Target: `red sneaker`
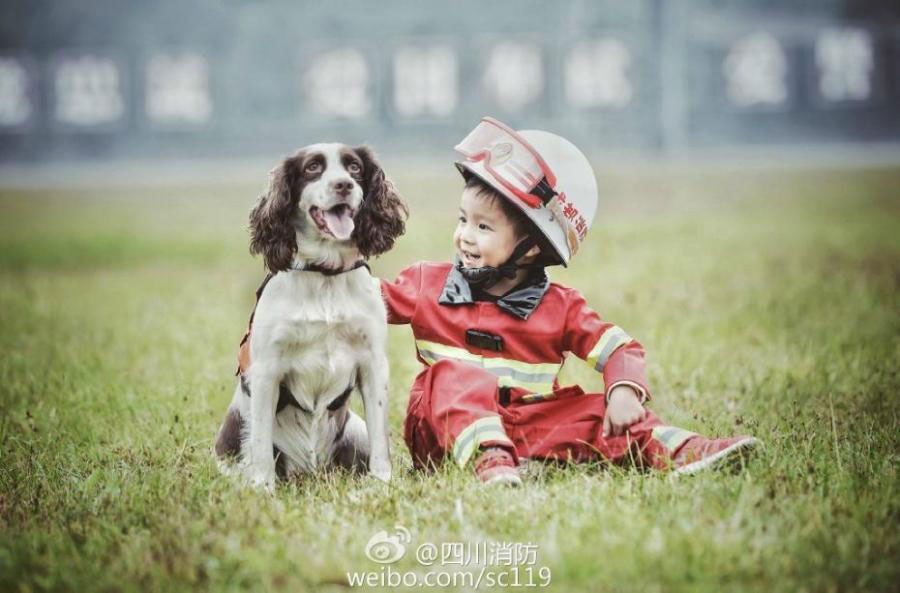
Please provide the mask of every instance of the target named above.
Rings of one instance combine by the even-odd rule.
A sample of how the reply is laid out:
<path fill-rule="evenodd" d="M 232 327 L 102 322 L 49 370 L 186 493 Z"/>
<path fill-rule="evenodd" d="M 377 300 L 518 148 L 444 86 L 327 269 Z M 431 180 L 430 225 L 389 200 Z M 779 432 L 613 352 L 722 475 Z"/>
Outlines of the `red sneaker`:
<path fill-rule="evenodd" d="M 689 439 L 680 447 L 678 453 L 673 457 L 674 474 L 693 474 L 703 470 L 717 468 L 728 465 L 745 458 L 754 449 L 760 444 L 758 439 L 748 436 L 740 436 L 731 438 L 711 439 L 701 436 L 696 436 Z"/>
<path fill-rule="evenodd" d="M 523 484 L 512 454 L 500 447 L 489 447 L 483 451 L 475 461 L 475 473 L 484 484 L 496 484 L 517 487 Z"/>

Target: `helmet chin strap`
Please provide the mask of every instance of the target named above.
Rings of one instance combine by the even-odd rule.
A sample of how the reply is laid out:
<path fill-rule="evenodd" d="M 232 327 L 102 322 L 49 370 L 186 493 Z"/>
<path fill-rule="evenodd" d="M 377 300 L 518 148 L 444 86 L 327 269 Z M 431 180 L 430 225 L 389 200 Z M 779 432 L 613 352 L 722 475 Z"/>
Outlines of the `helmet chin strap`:
<path fill-rule="evenodd" d="M 535 264 L 517 264 L 517 260 L 524 256 L 537 242 L 531 237 L 527 237 L 519 243 L 506 261 L 498 267 L 488 266 L 477 268 L 465 268 L 459 260 L 456 266 L 471 287 L 476 287 L 483 290 L 487 290 L 505 278 L 514 279 L 519 269 L 535 268 Z"/>

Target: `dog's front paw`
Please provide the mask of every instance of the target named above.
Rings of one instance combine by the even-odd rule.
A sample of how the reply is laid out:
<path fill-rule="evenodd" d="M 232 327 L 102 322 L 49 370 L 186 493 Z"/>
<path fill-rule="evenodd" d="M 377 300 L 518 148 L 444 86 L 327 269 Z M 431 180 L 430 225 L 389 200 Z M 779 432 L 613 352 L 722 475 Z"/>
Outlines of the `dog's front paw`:
<path fill-rule="evenodd" d="M 369 471 L 370 475 L 385 483 L 389 483 L 392 475 L 392 467 L 390 461 L 382 461 L 370 460 L 369 467 Z"/>
<path fill-rule="evenodd" d="M 259 477 L 251 478 L 249 482 L 251 487 L 256 490 L 270 494 L 274 494 L 275 488 L 275 482 L 274 478 L 261 476 Z"/>
<path fill-rule="evenodd" d="M 273 494 L 275 489 L 275 473 L 274 468 L 270 469 L 266 468 L 256 468 L 251 466 L 246 469 L 245 474 L 246 481 L 249 486 L 257 490 Z"/>

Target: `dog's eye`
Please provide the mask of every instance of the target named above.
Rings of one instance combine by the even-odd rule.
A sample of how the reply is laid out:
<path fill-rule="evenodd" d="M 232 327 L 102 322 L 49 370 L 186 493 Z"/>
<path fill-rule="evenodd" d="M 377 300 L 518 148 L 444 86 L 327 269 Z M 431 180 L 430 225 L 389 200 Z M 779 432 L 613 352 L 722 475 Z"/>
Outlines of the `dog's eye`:
<path fill-rule="evenodd" d="M 305 172 L 310 173 L 317 173 L 321 171 L 322 165 L 318 161 L 314 161 L 310 163 L 305 167 Z"/>
<path fill-rule="evenodd" d="M 358 163 L 354 162 L 350 162 L 347 167 L 348 172 L 352 174 L 356 174 L 360 173 L 362 169 L 361 167 Z"/>

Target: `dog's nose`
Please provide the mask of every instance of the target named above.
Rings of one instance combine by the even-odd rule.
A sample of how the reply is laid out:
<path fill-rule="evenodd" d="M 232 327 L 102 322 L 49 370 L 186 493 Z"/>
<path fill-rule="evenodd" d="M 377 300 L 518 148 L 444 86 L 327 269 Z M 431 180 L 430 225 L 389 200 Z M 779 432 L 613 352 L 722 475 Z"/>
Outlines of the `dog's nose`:
<path fill-rule="evenodd" d="M 331 187 L 333 192 L 339 196 L 344 197 L 348 195 L 352 191 L 353 185 L 353 181 L 347 179 L 332 181 Z"/>

